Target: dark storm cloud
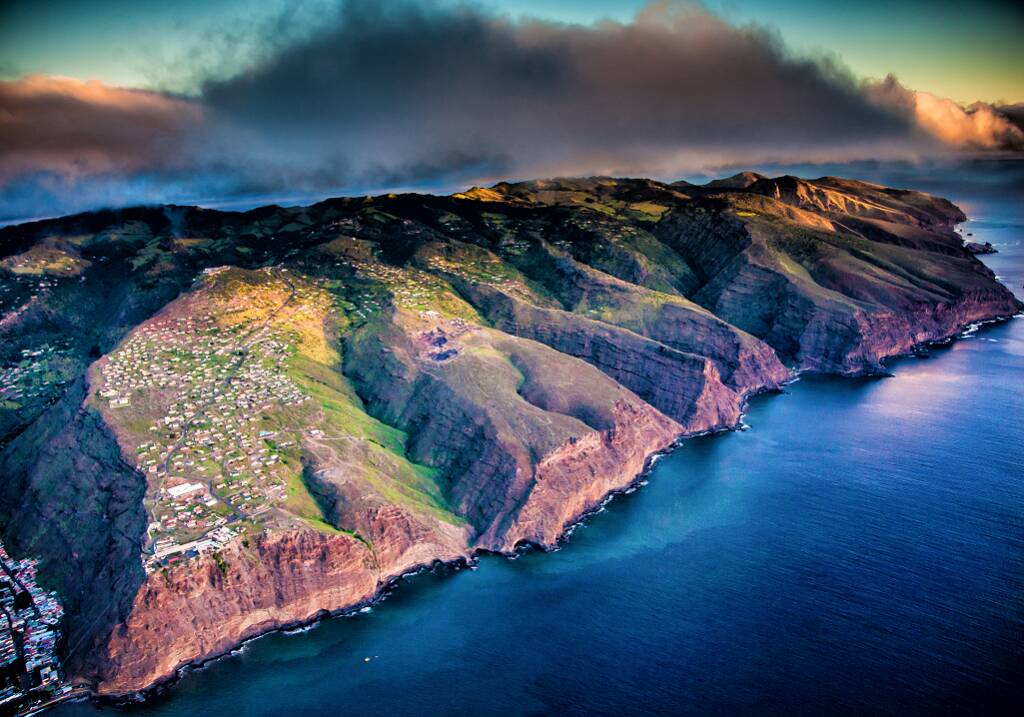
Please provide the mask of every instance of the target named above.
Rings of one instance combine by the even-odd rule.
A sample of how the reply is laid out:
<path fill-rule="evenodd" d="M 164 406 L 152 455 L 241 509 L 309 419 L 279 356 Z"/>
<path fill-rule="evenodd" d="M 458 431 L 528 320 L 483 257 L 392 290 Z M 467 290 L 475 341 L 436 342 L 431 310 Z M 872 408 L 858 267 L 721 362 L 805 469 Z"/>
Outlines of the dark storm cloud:
<path fill-rule="evenodd" d="M 884 145 L 904 142 L 914 134 L 912 112 L 869 102 L 851 77 L 828 63 L 788 58 L 777 38 L 760 28 L 736 29 L 696 6 L 656 5 L 630 25 L 568 26 L 545 23 L 516 24 L 468 9 L 440 10 L 405 2 L 348 2 L 330 27 L 310 40 L 284 50 L 243 75 L 204 86 L 203 95 L 211 119 L 240 150 L 254 142 L 266 151 L 259 158 L 288 172 L 299 164 L 324 176 L 398 176 L 415 166 L 454 171 L 526 174 L 609 171 L 670 172 L 693 162 L 714 162 L 752 152 L 759 156 L 880 151 Z"/>
<path fill-rule="evenodd" d="M 666 177 L 736 163 L 832 161 L 918 157 L 953 146 L 994 148 L 1023 136 L 999 114 L 970 112 L 948 101 L 908 90 L 893 79 L 868 87 L 831 61 L 791 57 L 776 35 L 757 27 L 735 28 L 696 5 L 654 4 L 633 22 L 578 26 L 539 22 L 516 22 L 469 7 L 438 7 L 407 0 L 351 0 L 323 18 L 321 30 L 292 43 L 266 42 L 270 50 L 247 70 L 228 79 L 206 81 L 199 96 L 189 99 L 40 76 L 0 84 L 0 214 L 69 210 L 97 203 L 186 200 L 244 194 L 310 194 L 413 184 L 450 185 L 495 179 L 566 174 L 627 173 Z"/>
<path fill-rule="evenodd" d="M 995 109 L 1011 123 L 1019 129 L 1024 130 L 1024 103 L 1019 103 L 1015 104 L 1006 104 L 996 105 Z"/>

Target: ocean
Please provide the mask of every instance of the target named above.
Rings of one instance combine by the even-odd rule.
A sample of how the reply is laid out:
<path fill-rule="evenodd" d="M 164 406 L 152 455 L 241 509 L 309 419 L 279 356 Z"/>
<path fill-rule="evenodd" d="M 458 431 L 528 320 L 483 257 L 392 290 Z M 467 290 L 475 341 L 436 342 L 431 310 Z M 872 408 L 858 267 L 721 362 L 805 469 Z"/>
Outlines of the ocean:
<path fill-rule="evenodd" d="M 380 715 L 975 714 L 1024 713 L 1024 318 L 984 327 L 923 357 L 892 361 L 892 377 L 864 379 L 804 378 L 781 394 L 757 398 L 749 408 L 746 430 L 691 440 L 658 462 L 642 489 L 617 499 L 575 531 L 560 551 L 528 552 L 514 560 L 486 556 L 476 568 L 404 579 L 387 600 L 356 616 L 328 619 L 298 634 L 272 634 L 248 643 L 240 652 L 188 673 L 160 695 L 130 708 L 70 703 L 50 713 L 62 717 L 117 713 L 174 717 L 201 715 Z M 949 196 L 973 218 L 962 229 L 1000 251 L 983 259 L 1020 297 L 1024 292 L 1024 202 L 1020 166 L 1010 167 L 1011 181 L 1000 172 L 884 179 Z"/>

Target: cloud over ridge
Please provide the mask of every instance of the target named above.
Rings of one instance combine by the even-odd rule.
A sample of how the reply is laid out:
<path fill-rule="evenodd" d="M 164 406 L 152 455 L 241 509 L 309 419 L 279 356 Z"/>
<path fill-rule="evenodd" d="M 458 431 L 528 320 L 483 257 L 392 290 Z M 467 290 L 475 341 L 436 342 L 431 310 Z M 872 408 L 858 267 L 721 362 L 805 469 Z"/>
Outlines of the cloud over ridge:
<path fill-rule="evenodd" d="M 186 98 L 37 76 L 0 84 L 0 215 L 75 186 L 85 207 L 97 190 L 109 201 L 170 200 L 178 194 L 316 192 L 344 187 L 464 182 L 490 178 L 610 173 L 668 176 L 697 168 L 769 161 L 838 161 L 869 158 L 913 158 L 954 148 L 1024 149 L 1024 134 L 991 105 L 965 109 L 945 99 L 904 89 L 893 77 L 872 85 L 859 81 L 833 61 L 792 57 L 777 36 L 759 26 L 734 27 L 696 4 L 655 3 L 628 24 L 608 22 L 590 26 L 512 20 L 468 6 L 431 6 L 412 0 L 348 0 L 313 35 L 272 52 L 238 75 L 204 83 L 198 97 Z M 79 208 L 65 199 L 61 210 Z"/>

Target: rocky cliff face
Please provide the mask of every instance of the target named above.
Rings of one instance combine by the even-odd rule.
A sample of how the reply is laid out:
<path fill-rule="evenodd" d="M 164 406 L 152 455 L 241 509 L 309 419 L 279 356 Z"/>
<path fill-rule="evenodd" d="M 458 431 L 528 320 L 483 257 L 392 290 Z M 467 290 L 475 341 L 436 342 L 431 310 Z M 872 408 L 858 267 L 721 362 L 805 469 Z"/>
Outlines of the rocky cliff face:
<path fill-rule="evenodd" d="M 302 209 L 265 208 L 240 214 L 176 207 L 93 214 L 0 229 L 0 533 L 13 552 L 42 555 L 42 583 L 59 590 L 67 610 L 67 669 L 105 695 L 142 691 L 188 663 L 222 653 L 248 637 L 369 601 L 397 576 L 425 565 L 468 559 L 478 550 L 509 552 L 524 544 L 552 547 L 571 523 L 635 479 L 651 456 L 684 435 L 736 426 L 747 396 L 778 387 L 798 370 L 851 374 L 879 371 L 885 358 L 955 334 L 972 322 L 1015 314 L 1022 308 L 950 229 L 964 215 L 950 203 L 924 194 L 829 177 L 813 180 L 745 174 L 703 186 L 605 178 L 501 184 L 448 197 L 408 195 L 330 201 Z"/>
<path fill-rule="evenodd" d="M 659 236 L 683 255 L 702 279 L 702 285 L 691 297 L 721 318 L 765 341 L 787 362 L 799 369 L 830 373 L 853 374 L 879 371 L 884 358 L 906 352 L 917 343 L 946 339 L 983 316 L 1007 316 L 1017 313 L 1019 304 L 982 263 L 973 260 L 951 227 L 965 216 L 949 202 L 924 195 L 832 178 L 811 182 L 785 177 L 774 180 L 762 178 L 741 191 L 697 191 L 702 196 L 659 222 Z"/>
<path fill-rule="evenodd" d="M 740 415 L 742 395 L 723 384 L 715 364 L 704 356 L 684 352 L 619 327 L 563 311 L 533 306 L 484 286 L 464 286 L 462 290 L 489 321 L 502 330 L 543 343 L 565 354 L 583 359 L 662 412 L 678 421 L 690 432 L 700 432 L 734 425 Z M 785 369 L 760 375 L 757 387 L 772 387 L 785 378 Z"/>
<path fill-rule="evenodd" d="M 272 533 L 255 539 L 249 544 L 235 543 L 215 557 L 206 556 L 179 567 L 151 574 L 136 593 L 126 620 L 114 628 L 105 649 L 93 653 L 100 694 L 122 694 L 145 689 L 190 661 L 224 653 L 243 640 L 273 629 L 305 623 L 332 610 L 358 605 L 373 599 L 391 578 L 438 561 L 451 562 L 467 557 L 466 547 L 457 530 L 448 536 L 427 535 L 416 529 L 400 511 L 382 510 L 376 517 L 377 535 L 372 549 L 364 542 L 349 535 L 327 535 L 309 530 Z"/>
<path fill-rule="evenodd" d="M 145 578 L 139 558 L 139 536 L 146 526 L 142 501 L 146 480 L 122 462 L 117 442 L 98 414 L 82 407 L 85 393 L 82 379 L 69 386 L 63 399 L 47 408 L 33 424 L 5 447 L 0 462 L 0 499 L 5 537 L 11 537 L 11 550 L 44 556 L 41 568 L 47 585 L 59 591 L 65 609 L 67 662 L 71 670 L 104 650 L 110 631 L 130 614 L 131 598 Z"/>

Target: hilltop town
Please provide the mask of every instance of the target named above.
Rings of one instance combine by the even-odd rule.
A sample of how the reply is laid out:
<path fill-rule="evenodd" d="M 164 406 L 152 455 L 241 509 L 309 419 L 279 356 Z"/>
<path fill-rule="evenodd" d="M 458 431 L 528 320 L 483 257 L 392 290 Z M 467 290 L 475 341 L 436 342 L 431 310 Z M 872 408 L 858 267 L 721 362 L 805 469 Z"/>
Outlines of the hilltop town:
<path fill-rule="evenodd" d="M 208 269 L 186 305 L 143 323 L 95 367 L 94 401 L 118 430 L 130 463 L 147 478 L 147 532 L 142 557 L 146 572 L 164 570 L 183 561 L 218 552 L 238 537 L 301 524 L 332 532 L 302 481 L 301 443 L 328 446 L 339 438 L 323 420 L 323 411 L 293 379 L 304 323 L 308 323 L 305 340 L 325 341 L 320 324 L 330 320 L 362 324 L 383 307 L 396 306 L 410 310 L 434 328 L 432 359 L 438 363 L 458 355 L 439 323 L 448 317 L 456 335 L 464 330 L 464 321 L 450 312 L 474 313 L 447 292 L 444 281 L 424 272 L 385 267 L 338 254 L 328 266 L 350 270 L 365 287 L 339 296 L 328 291 L 340 288 L 337 280 L 297 273 L 280 266 L 263 269 L 256 277 L 223 267 Z M 321 353 L 332 350 L 325 345 L 315 349 Z"/>
<path fill-rule="evenodd" d="M 307 422 L 283 419 L 289 407 L 300 410 L 309 399 L 288 375 L 288 359 L 296 352 L 295 337 L 286 335 L 284 316 L 313 310 L 323 304 L 308 286 L 298 288 L 285 270 L 268 270 L 264 275 L 278 284 L 263 292 L 257 288 L 234 315 L 197 312 L 156 317 L 142 325 L 100 364 L 95 396 L 114 424 L 123 430 L 133 464 L 149 481 L 146 503 L 150 518 L 143 557 L 147 572 L 218 550 L 237 536 L 288 519 L 283 510 L 290 486 L 297 478 L 299 433 L 317 429 Z M 204 279 L 214 285 L 223 269 L 206 272 Z"/>

